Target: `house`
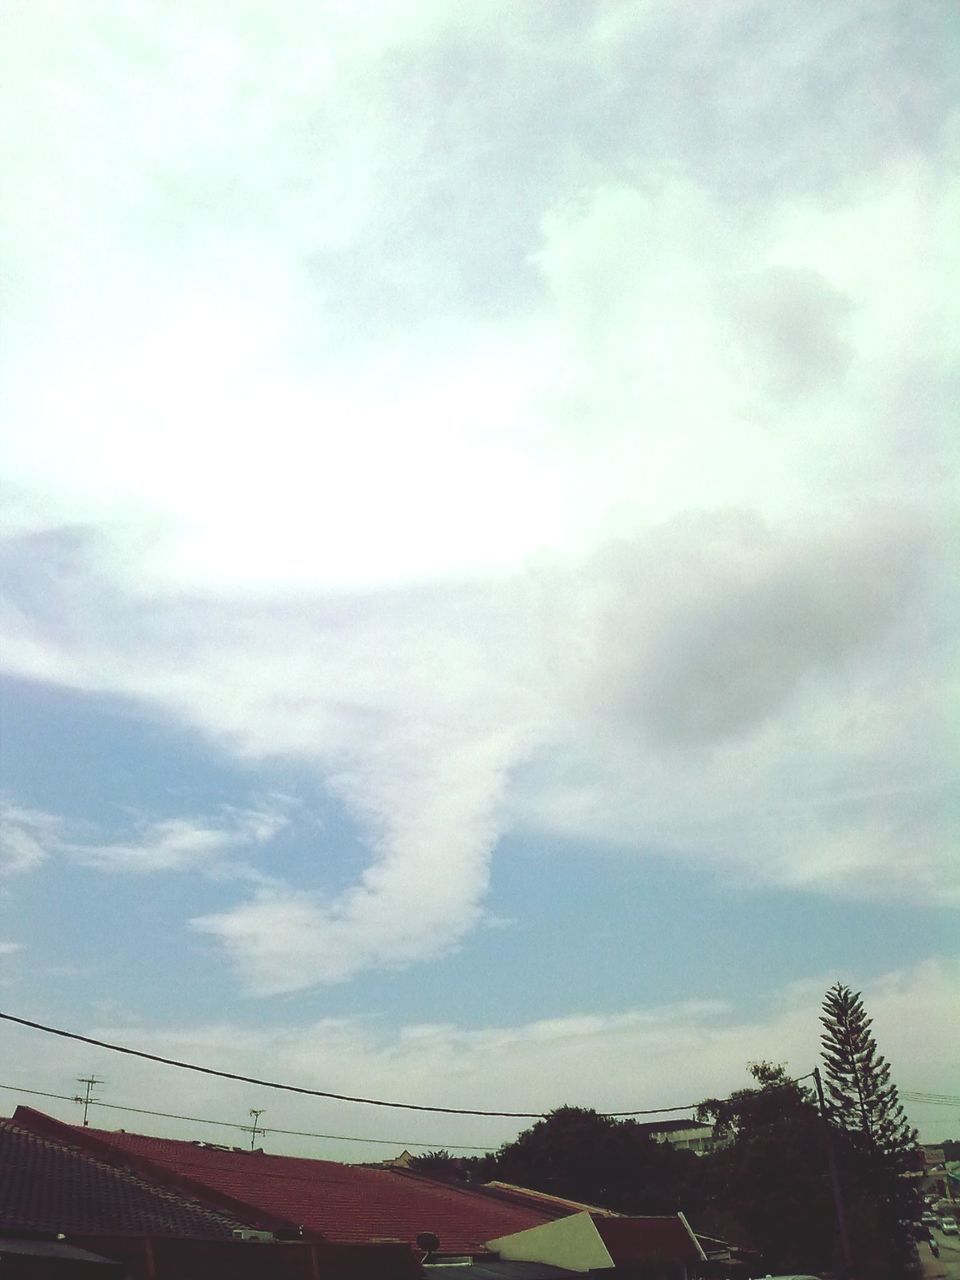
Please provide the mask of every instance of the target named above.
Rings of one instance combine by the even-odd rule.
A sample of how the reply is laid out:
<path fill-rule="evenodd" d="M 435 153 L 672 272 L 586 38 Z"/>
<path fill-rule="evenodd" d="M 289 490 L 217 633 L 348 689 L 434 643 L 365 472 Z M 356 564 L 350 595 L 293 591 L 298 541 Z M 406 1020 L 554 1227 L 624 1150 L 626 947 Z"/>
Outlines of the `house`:
<path fill-rule="evenodd" d="M 405 1244 L 340 1246 L 290 1233 L 293 1239 L 279 1240 L 280 1233 L 259 1230 L 249 1216 L 210 1204 L 165 1182 L 156 1182 L 117 1162 L 103 1159 L 84 1149 L 83 1133 L 39 1114 L 19 1114 L 12 1120 L 0 1119 L 0 1274 L 11 1277 L 133 1277 L 137 1280 L 321 1280 L 417 1280 L 420 1274 L 416 1259 Z"/>
<path fill-rule="evenodd" d="M 44 1136 L 11 1120 L 0 1120 L 0 1229 L 6 1234 L 62 1233 L 72 1235 L 164 1235 L 214 1240 L 229 1240 L 247 1224 L 231 1214 L 207 1208 L 188 1197 L 158 1187 L 127 1170 L 113 1166 L 51 1136 Z"/>
<path fill-rule="evenodd" d="M 651 1217 L 618 1217 L 582 1211 L 487 1243 L 504 1260 L 546 1264 L 576 1272 L 608 1272 L 614 1269 L 628 1271 L 633 1275 L 646 1273 L 664 1280 L 691 1280 L 709 1260 L 683 1214 Z"/>
<path fill-rule="evenodd" d="M 302 1238 L 297 1234 L 258 1230 L 251 1217 L 214 1206 L 161 1180 L 157 1183 L 120 1163 L 103 1159 L 84 1149 L 84 1132 L 21 1107 L 13 1120 L 0 1119 L 0 1265 L 4 1276 L 129 1276 L 141 1280 L 314 1280 L 335 1276 L 339 1280 L 413 1280 L 420 1275 L 415 1257 L 404 1244 L 341 1246 Z"/>
<path fill-rule="evenodd" d="M 556 1280 L 583 1271 L 631 1270 L 632 1280 L 650 1275 L 669 1280 L 712 1274 L 710 1260 L 729 1256 L 703 1248 L 682 1214 L 659 1217 L 627 1217 L 614 1211 L 503 1182 L 471 1187 L 430 1179 L 405 1168 L 358 1165 L 266 1154 L 256 1150 L 81 1127 L 58 1121 L 30 1107 L 19 1107 L 12 1120 L 0 1121 L 0 1237 L 46 1241 L 122 1263 L 130 1275 L 147 1280 L 215 1280 L 220 1276 L 241 1280 L 325 1280 L 418 1280 L 424 1273 L 436 1280 L 458 1280 L 438 1270 L 458 1268 L 458 1277 L 489 1280 Z"/>
<path fill-rule="evenodd" d="M 29 1107 L 18 1107 L 13 1120 L 21 1129 L 82 1151 L 87 1156 L 198 1205 L 210 1213 L 241 1223 L 248 1229 L 348 1247 L 392 1243 L 414 1252 L 418 1235 L 428 1232 L 440 1238 L 439 1253 L 481 1257 L 489 1252 L 485 1241 L 540 1225 L 557 1215 L 534 1205 L 516 1203 L 460 1186 L 438 1182 L 403 1169 L 345 1165 L 330 1161 L 271 1155 L 258 1151 L 67 1125 Z"/>

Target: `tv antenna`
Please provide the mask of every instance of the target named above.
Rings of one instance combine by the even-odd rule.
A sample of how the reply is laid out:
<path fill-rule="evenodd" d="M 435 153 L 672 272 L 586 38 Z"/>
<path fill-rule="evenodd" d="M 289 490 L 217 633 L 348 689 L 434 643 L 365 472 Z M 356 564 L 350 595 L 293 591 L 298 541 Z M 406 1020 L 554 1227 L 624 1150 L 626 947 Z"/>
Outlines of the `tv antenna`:
<path fill-rule="evenodd" d="M 100 1100 L 93 1096 L 93 1091 L 96 1086 L 105 1082 L 94 1075 L 78 1078 L 78 1082 L 85 1086 L 84 1094 L 75 1096 L 74 1101 L 83 1105 L 83 1116 L 82 1123 L 83 1127 L 88 1127 L 88 1111 L 90 1106 L 95 1104 Z"/>
<path fill-rule="evenodd" d="M 251 1136 L 251 1141 L 250 1148 L 252 1152 L 255 1148 L 255 1145 L 258 1133 L 263 1134 L 267 1131 L 264 1129 L 258 1129 L 259 1116 L 263 1114 L 265 1109 L 249 1109 L 249 1115 L 253 1120 L 253 1124 L 250 1128 Z"/>

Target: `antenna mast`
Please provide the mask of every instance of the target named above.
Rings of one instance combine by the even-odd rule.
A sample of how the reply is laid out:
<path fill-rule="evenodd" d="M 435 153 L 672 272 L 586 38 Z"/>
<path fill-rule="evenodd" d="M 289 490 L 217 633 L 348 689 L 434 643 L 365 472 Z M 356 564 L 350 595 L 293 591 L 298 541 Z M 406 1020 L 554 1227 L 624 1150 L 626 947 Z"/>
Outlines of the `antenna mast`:
<path fill-rule="evenodd" d="M 251 1128 L 251 1141 L 250 1148 L 252 1152 L 255 1148 L 256 1139 L 258 1134 L 258 1129 L 259 1116 L 264 1113 L 264 1109 L 250 1109 L 249 1114 L 253 1120 L 253 1124 Z M 267 1132 L 263 1129 L 259 1130 L 261 1134 Z"/>
<path fill-rule="evenodd" d="M 88 1127 L 88 1111 L 90 1106 L 97 1103 L 99 1099 L 93 1097 L 93 1088 L 105 1082 L 94 1075 L 78 1078 L 78 1082 L 86 1086 L 83 1096 L 76 1096 L 74 1101 L 83 1105 L 83 1116 L 82 1123 L 83 1127 Z"/>

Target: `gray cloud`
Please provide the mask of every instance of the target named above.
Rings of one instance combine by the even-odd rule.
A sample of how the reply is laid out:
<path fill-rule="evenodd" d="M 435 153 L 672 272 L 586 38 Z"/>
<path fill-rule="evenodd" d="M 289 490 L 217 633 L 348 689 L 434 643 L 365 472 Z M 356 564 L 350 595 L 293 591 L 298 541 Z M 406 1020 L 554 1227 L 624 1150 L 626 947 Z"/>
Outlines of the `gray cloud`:
<path fill-rule="evenodd" d="M 854 357 L 843 331 L 843 322 L 852 308 L 852 302 L 814 271 L 771 267 L 730 282 L 722 291 L 721 306 L 729 314 L 735 339 L 744 345 L 750 363 L 758 368 L 766 390 L 779 399 L 792 399 L 839 383 Z"/>
<path fill-rule="evenodd" d="M 903 515 L 868 513 L 820 530 L 774 529 L 746 513 L 721 513 L 679 518 L 634 543 L 623 542 L 601 549 L 586 563 L 574 592 L 575 610 L 555 654 L 560 679 L 579 691 L 585 705 L 667 747 L 703 745 L 751 731 L 781 709 L 809 680 L 841 680 L 848 664 L 882 645 L 887 632 L 914 609 L 924 594 L 935 543 L 924 523 Z M 574 655 L 568 666 L 563 653 Z"/>
<path fill-rule="evenodd" d="M 74 14 L 43 0 L 9 10 L 7 157 L 18 187 L 6 215 L 10 469 L 6 668 L 33 678 L 124 695 L 194 725 L 248 761 L 277 756 L 310 762 L 363 828 L 371 862 L 346 893 L 328 893 L 319 855 L 301 877 L 199 922 L 258 990 L 285 990 L 444 953 L 479 921 L 499 836 L 524 822 L 823 892 L 903 891 L 899 862 L 912 827 L 924 831 L 923 885 L 947 879 L 938 740 L 950 621 L 945 588 L 926 575 L 946 549 L 931 532 L 953 511 L 950 420 L 956 364 L 955 68 L 948 55 L 955 15 L 936 5 L 814 4 L 801 16 L 762 3 L 458 7 L 431 0 L 388 3 L 376 24 L 348 6 L 223 13 L 204 3 Z M 217 834 L 146 826 L 95 841 L 99 863 L 200 865 Z"/>

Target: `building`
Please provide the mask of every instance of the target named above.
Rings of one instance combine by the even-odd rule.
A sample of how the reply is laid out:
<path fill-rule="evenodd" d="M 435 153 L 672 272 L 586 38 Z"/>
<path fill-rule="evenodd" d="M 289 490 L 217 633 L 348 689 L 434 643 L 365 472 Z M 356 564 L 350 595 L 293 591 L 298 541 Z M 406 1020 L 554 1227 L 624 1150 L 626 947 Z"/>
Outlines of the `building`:
<path fill-rule="evenodd" d="M 344 1165 L 198 1141 L 192 1142 L 68 1125 L 28 1107 L 19 1107 L 12 1120 L 0 1120 L 0 1259 L 12 1276 L 21 1265 L 38 1265 L 39 1249 L 50 1267 L 70 1268 L 69 1274 L 109 1275 L 113 1263 L 136 1280 L 420 1280 L 467 1280 L 573 1280 L 574 1273 L 621 1271 L 634 1280 L 691 1280 L 696 1277 L 741 1274 L 729 1245 L 698 1239 L 683 1214 L 631 1217 L 559 1196 L 501 1182 L 468 1186 L 430 1179 L 401 1166 Z"/>
<path fill-rule="evenodd" d="M 644 1123 L 637 1126 L 653 1140 L 660 1143 L 666 1143 L 679 1150 L 689 1150 L 698 1155 L 706 1154 L 714 1150 L 715 1144 L 712 1126 L 687 1119 L 676 1119 Z"/>
<path fill-rule="evenodd" d="M 502 1260 L 545 1264 L 581 1273 L 608 1272 L 618 1270 L 633 1274 L 656 1265 L 657 1280 L 690 1280 L 708 1264 L 708 1258 L 683 1214 L 652 1217 L 616 1217 L 582 1212 L 488 1242 Z"/>
<path fill-rule="evenodd" d="M 287 1232 L 260 1229 L 254 1216 L 213 1205 L 164 1179 L 154 1181 L 117 1162 L 99 1158 L 84 1146 L 84 1130 L 52 1133 L 58 1123 L 36 1113 L 19 1115 L 12 1120 L 0 1119 L 0 1274 L 11 1277 L 132 1277 L 136 1280 L 388 1280 L 420 1280 L 417 1260 L 405 1244 L 341 1246 Z"/>
<path fill-rule="evenodd" d="M 255 1231 L 286 1234 L 345 1247 L 391 1243 L 415 1252 L 417 1236 L 428 1232 L 439 1237 L 441 1253 L 479 1257 L 489 1252 L 485 1241 L 547 1222 L 557 1212 L 511 1201 L 465 1187 L 438 1182 L 403 1169 L 347 1165 L 335 1162 L 274 1155 L 246 1149 L 67 1125 L 29 1107 L 18 1107 L 13 1120 L 20 1129 L 81 1151 L 88 1157 L 201 1206 L 208 1212 Z"/>

